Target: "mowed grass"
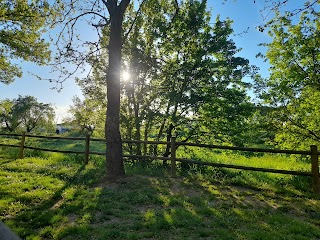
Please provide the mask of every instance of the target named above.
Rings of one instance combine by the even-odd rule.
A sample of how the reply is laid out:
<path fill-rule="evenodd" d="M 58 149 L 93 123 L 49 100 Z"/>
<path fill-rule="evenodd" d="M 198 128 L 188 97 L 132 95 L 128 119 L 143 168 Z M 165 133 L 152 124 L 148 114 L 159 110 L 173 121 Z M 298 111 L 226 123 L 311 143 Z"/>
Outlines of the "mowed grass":
<path fill-rule="evenodd" d="M 127 177 L 111 183 L 104 180 L 104 158 L 91 156 L 88 166 L 83 165 L 83 155 L 66 155 L 55 153 L 41 153 L 37 151 L 29 151 L 25 159 L 12 159 L 19 149 L 9 150 L 0 150 L 0 220 L 4 222 L 23 239 L 320 239 L 320 199 L 312 193 L 310 177 L 299 177 L 286 175 L 190 166 L 183 168 L 178 167 L 178 175 L 175 179 L 169 176 L 170 169 L 155 161 L 147 164 L 126 163 Z M 302 158 L 287 157 L 280 155 L 247 155 L 213 151 L 197 150 L 187 152 L 180 150 L 180 156 L 227 163 L 299 170 L 309 170 L 308 159 Z"/>

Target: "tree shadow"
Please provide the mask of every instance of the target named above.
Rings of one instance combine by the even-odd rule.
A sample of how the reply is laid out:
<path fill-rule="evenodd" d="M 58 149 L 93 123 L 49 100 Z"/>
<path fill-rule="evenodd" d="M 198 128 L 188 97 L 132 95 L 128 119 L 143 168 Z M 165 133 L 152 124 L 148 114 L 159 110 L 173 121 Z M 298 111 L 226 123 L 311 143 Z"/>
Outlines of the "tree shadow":
<path fill-rule="evenodd" d="M 13 205 L 17 203 L 22 204 L 24 207 L 1 217 L 8 226 L 15 230 L 18 235 L 24 239 L 29 236 L 37 235 L 39 231 L 40 231 L 47 227 L 51 227 L 52 223 L 59 222 L 59 215 L 66 210 L 59 209 L 61 201 L 64 197 L 65 192 L 69 189 L 73 189 L 76 194 L 78 188 L 89 182 L 92 177 L 98 175 L 93 167 L 88 169 L 85 165 L 80 165 L 77 169 L 68 175 L 54 171 L 46 172 L 46 169 L 33 169 L 33 171 L 29 172 L 25 169 L 13 169 L 7 168 L 6 170 L 12 173 L 17 173 L 23 175 L 23 173 L 29 173 L 39 181 L 38 183 L 33 182 L 26 188 L 24 193 L 17 192 L 9 192 L 1 191 L 0 195 L 4 196 L 8 199 L 14 199 Z M 45 178 L 50 177 L 51 181 L 55 180 L 56 182 L 50 182 L 51 184 L 55 184 L 57 182 L 63 183 L 62 186 L 56 186 L 53 195 L 51 189 L 53 188 L 50 184 L 46 185 Z M 40 187 L 42 191 L 38 199 L 36 199 L 32 192 L 36 187 Z M 30 191 L 30 196 L 26 197 L 25 193 Z M 43 195 L 47 193 L 52 196 L 48 197 Z M 20 181 L 20 187 L 23 181 Z M 25 176 L 24 180 L 28 180 Z M 48 236 L 50 239 L 50 234 Z"/>
<path fill-rule="evenodd" d="M 255 171 L 245 170 L 241 170 L 222 168 L 211 167 L 205 166 L 200 166 L 193 164 L 188 164 L 188 166 L 180 167 L 180 171 L 182 176 L 188 176 L 192 178 L 193 176 L 202 175 L 209 179 L 217 181 L 223 182 L 227 184 L 243 187 L 254 190 L 269 191 L 273 191 L 277 193 L 284 193 L 291 196 L 301 196 L 314 197 L 315 195 L 312 189 L 312 178 L 308 176 L 301 176 L 287 175 L 275 173 L 267 173 Z"/>
<path fill-rule="evenodd" d="M 320 233 L 316 226 L 310 227 L 308 222 L 300 218 L 307 215 L 308 210 L 316 206 L 290 208 L 287 199 L 287 195 L 267 199 L 264 192 L 220 184 L 197 181 L 187 178 L 182 178 L 131 176 L 116 185 L 100 185 L 102 189 L 97 204 L 98 208 L 93 213 L 92 221 L 89 225 L 93 227 L 91 231 L 96 234 L 103 228 L 100 239 L 301 239 L 301 237 L 318 237 Z M 293 225 L 279 230 L 278 224 L 289 222 Z M 300 234 L 291 232 L 297 226 L 302 230 Z M 305 210 L 302 215 L 301 210 Z"/>
<path fill-rule="evenodd" d="M 5 219 L 7 224 L 15 230 L 22 238 L 57 239 L 316 239 L 320 237 L 320 231 L 318 227 L 320 223 L 320 201 L 316 198 L 306 198 L 289 195 L 285 192 L 266 191 L 258 188 L 248 188 L 244 185 L 232 184 L 227 181 L 220 181 L 214 178 L 207 178 L 203 175 L 189 175 L 172 178 L 163 170 L 159 166 L 149 167 L 148 174 L 140 175 L 144 171 L 137 166 L 127 165 L 127 171 L 128 175 L 115 182 L 103 181 L 104 167 L 102 161 L 93 166 L 80 166 L 70 179 L 65 179 L 58 174 L 52 175 L 65 183 L 47 200 L 23 210 L 11 218 Z"/>

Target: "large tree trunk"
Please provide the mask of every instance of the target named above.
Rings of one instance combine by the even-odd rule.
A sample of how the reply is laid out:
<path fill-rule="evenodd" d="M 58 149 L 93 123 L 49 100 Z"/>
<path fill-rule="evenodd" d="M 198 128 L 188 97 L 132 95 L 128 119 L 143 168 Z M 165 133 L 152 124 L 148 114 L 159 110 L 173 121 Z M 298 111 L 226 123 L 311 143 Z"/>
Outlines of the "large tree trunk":
<path fill-rule="evenodd" d="M 122 0 L 118 6 L 116 1 L 110 0 L 106 2 L 110 16 L 110 22 L 109 55 L 109 64 L 106 77 L 107 89 L 107 101 L 106 124 L 105 128 L 106 146 L 106 164 L 107 178 L 114 180 L 125 175 L 122 152 L 122 142 L 120 132 L 120 71 L 121 61 L 122 39 L 122 30 L 123 16 L 126 8 L 131 0 Z"/>

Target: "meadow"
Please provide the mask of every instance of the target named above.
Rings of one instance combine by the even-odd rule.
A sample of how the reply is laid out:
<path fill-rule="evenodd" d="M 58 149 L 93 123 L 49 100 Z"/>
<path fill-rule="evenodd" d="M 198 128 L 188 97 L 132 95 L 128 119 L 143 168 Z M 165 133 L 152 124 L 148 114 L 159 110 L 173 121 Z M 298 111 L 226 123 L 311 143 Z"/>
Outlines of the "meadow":
<path fill-rule="evenodd" d="M 106 181 L 104 172 L 105 162 L 104 157 L 90 156 L 89 165 L 83 165 L 83 155 L 68 155 L 31 150 L 27 151 L 25 159 L 15 159 L 19 149 L 1 147 L 0 152 L 0 220 L 4 222 L 23 239 L 320 239 L 320 198 L 313 194 L 310 177 L 225 169 L 192 165 L 182 168 L 178 165 L 177 178 L 170 177 L 170 169 L 159 161 L 148 161 L 147 164 L 137 161 L 127 161 L 125 165 L 127 176 L 113 183 Z M 198 160 L 280 169 L 310 171 L 310 159 L 305 157 L 276 154 L 259 154 L 199 149 L 195 147 L 189 148 L 180 147 L 177 153 L 177 157 L 186 157 Z M 52 140 L 44 141 L 28 140 L 30 144 L 45 147 L 65 149 L 83 150 L 81 142 L 64 142 Z M 91 145 L 93 150 L 101 150 L 102 145 Z M 14 144 L 15 139 L 5 141 Z"/>

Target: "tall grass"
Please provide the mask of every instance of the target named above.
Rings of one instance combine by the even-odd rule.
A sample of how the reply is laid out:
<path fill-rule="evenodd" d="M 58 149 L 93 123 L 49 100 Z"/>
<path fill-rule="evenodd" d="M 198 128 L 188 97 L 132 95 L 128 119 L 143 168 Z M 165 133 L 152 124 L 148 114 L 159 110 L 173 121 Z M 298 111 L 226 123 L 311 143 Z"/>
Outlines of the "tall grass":
<path fill-rule="evenodd" d="M 190 147 L 186 148 L 180 148 L 177 152 L 177 157 L 197 160 L 202 161 L 220 163 L 237 165 L 264 168 L 278 169 L 311 172 L 311 162 L 310 157 L 304 157 L 299 155 L 295 155 L 260 153 L 252 153 L 227 150 L 214 150 L 195 147 Z M 187 169 L 183 172 L 205 175 L 212 178 L 218 179 L 229 184 L 235 184 L 251 188 L 284 192 L 285 191 L 295 194 L 302 195 L 307 193 L 311 195 L 312 191 L 311 178 L 309 177 L 260 172 L 244 170 L 238 170 L 198 166 L 194 165 L 188 165 Z M 181 170 L 185 169 L 182 164 Z"/>

